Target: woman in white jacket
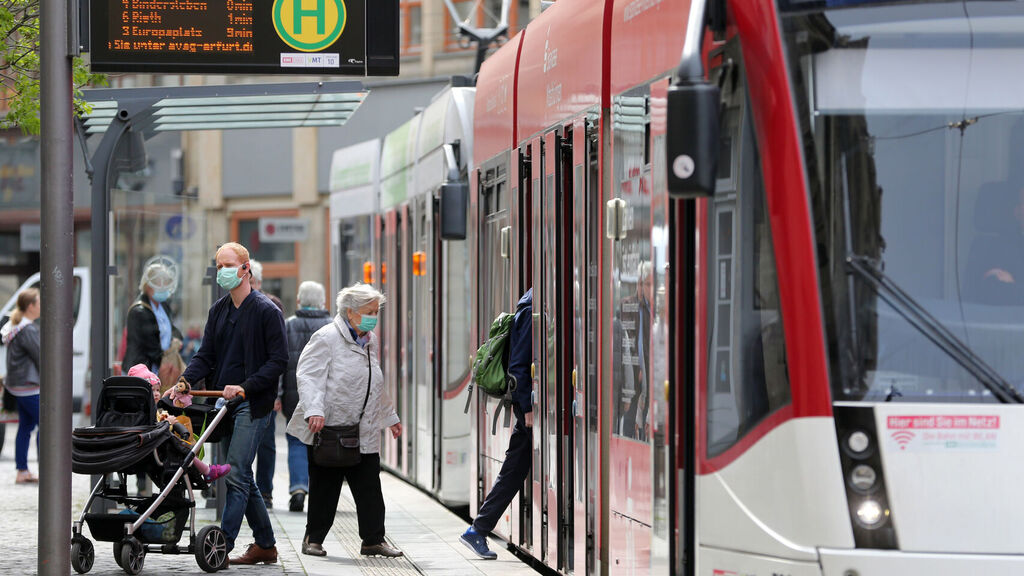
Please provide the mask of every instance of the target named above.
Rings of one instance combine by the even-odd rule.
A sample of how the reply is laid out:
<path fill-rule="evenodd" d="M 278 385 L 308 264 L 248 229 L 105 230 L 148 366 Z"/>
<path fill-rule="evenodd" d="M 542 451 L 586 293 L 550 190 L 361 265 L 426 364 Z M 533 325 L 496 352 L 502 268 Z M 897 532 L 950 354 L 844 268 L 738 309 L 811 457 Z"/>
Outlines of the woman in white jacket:
<path fill-rule="evenodd" d="M 325 426 L 351 425 L 359 420 L 361 462 L 355 466 L 337 468 L 318 466 L 309 447 L 309 501 L 306 531 L 302 547 L 303 554 L 326 556 L 322 544 L 333 524 L 343 481 L 348 480 L 356 504 L 362 555 L 401 556 L 402 552 L 385 542 L 385 510 L 380 481 L 380 431 L 387 427 L 395 438 L 402 433 L 402 425 L 391 400 L 384 390 L 383 376 L 378 359 L 378 341 L 374 332 L 380 307 L 385 301 L 385 296 L 370 285 L 356 284 L 340 291 L 337 298 L 338 315 L 332 321 L 315 332 L 300 355 L 296 373 L 299 402 L 288 425 L 288 432 L 308 446 L 313 444 L 314 436 Z M 359 418 L 365 399 L 365 409 Z"/>

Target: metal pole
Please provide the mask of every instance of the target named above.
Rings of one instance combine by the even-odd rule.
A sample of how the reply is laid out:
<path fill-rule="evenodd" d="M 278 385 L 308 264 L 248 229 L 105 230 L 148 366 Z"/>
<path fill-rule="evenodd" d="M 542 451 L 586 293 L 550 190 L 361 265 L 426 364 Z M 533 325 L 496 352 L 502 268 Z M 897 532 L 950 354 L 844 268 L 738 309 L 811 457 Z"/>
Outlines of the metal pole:
<path fill-rule="evenodd" d="M 67 576 L 70 567 L 71 483 L 72 360 L 73 300 L 73 132 L 71 59 L 68 55 L 68 19 L 67 0 L 40 0 L 40 111 L 41 133 L 41 341 L 40 451 L 39 455 L 40 471 L 37 568 L 40 575 Z"/>

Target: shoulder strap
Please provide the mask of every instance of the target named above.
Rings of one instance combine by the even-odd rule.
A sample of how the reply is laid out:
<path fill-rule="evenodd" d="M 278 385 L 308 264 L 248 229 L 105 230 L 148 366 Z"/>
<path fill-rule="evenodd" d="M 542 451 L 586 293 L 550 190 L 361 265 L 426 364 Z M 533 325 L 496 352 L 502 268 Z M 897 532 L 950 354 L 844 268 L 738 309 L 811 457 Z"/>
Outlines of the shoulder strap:
<path fill-rule="evenodd" d="M 364 398 L 364 403 L 361 410 L 358 421 L 361 422 L 362 417 L 365 412 L 365 408 L 368 401 L 368 398 L 372 381 L 372 370 L 369 350 L 367 347 L 366 351 L 368 367 L 368 376 L 367 389 Z M 331 322 L 338 332 L 344 343 L 345 340 L 343 333 L 337 323 L 332 320 Z"/>

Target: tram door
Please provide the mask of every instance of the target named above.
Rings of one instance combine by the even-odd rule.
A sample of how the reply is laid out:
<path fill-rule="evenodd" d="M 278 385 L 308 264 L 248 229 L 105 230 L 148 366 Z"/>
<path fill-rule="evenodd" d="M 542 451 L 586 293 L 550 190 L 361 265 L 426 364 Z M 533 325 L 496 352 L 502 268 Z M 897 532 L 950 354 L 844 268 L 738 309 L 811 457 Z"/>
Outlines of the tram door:
<path fill-rule="evenodd" d="M 533 349 L 536 399 L 534 421 L 535 454 L 534 465 L 540 473 L 534 510 L 539 512 L 539 527 L 535 518 L 534 525 L 540 538 L 539 554 L 546 566 L 566 571 L 571 563 L 568 559 L 572 529 L 573 451 L 572 434 L 573 372 L 575 368 L 575 324 L 573 301 L 573 232 L 572 130 L 558 129 L 545 135 L 539 143 L 540 161 L 532 163 L 535 180 L 533 227 L 540 244 L 534 255 L 534 300 Z"/>
<path fill-rule="evenodd" d="M 395 274 L 400 267 L 396 266 L 399 240 L 398 226 L 401 219 L 397 210 L 391 210 L 383 216 L 380 223 L 381 231 L 380 255 L 378 280 L 380 288 L 387 296 L 392 303 L 383 307 L 383 320 L 379 329 L 379 334 L 381 345 L 381 363 L 384 374 L 386 390 L 395 403 L 395 407 L 400 415 L 404 415 L 406 406 L 400 393 L 399 376 L 401 370 L 399 364 L 398 345 L 401 331 L 400 312 L 401 295 Z M 397 470 L 405 471 L 408 464 L 405 457 L 401 437 L 397 442 L 386 438 L 384 443 L 387 448 L 386 461 Z"/>
<path fill-rule="evenodd" d="M 511 211 L 512 229 L 517 235 L 514 245 L 513 272 L 517 281 L 518 292 L 513 299 L 514 303 L 529 288 L 535 286 L 534 275 L 533 256 L 535 249 L 533 221 L 534 208 L 533 201 L 535 188 L 534 183 L 533 160 L 540 161 L 539 144 L 525 146 L 517 151 L 516 160 L 510 167 L 510 179 L 518 185 L 513 191 L 517 209 Z M 512 515 L 512 531 L 517 537 L 521 547 L 534 555 L 534 537 L 538 532 L 534 525 L 534 519 L 539 517 L 534 508 L 534 495 L 539 489 L 535 479 L 539 477 L 538 465 L 536 463 L 524 483 L 523 490 L 517 500 L 517 513 Z M 535 450 L 532 456 L 534 463 L 538 462 Z M 534 297 L 534 306 L 537 302 L 535 290 Z M 535 439 L 532 446 L 536 446 Z"/>
<path fill-rule="evenodd" d="M 508 160 L 506 156 L 499 162 L 486 164 L 477 171 L 479 197 L 478 204 L 480 228 L 479 246 L 477 254 L 478 284 L 478 332 L 482 338 L 487 335 L 491 322 L 499 313 L 511 310 L 518 296 L 514 294 L 511 233 L 516 227 L 511 223 L 509 183 L 514 176 L 510 175 Z M 477 422 L 475 440 L 478 448 L 477 474 L 474 495 L 477 510 L 495 481 L 508 445 L 510 430 L 499 427 L 496 434 L 491 435 L 490 416 L 498 402 L 476 391 L 471 405 L 476 411 L 473 421 Z M 518 515 L 510 513 L 507 521 L 505 516 L 499 519 L 494 531 L 516 545 L 521 542 L 517 527 Z M 515 502 L 511 508 L 513 512 L 518 509 Z"/>
<path fill-rule="evenodd" d="M 398 340 L 396 345 L 398 389 L 405 411 L 399 413 L 403 419 L 409 418 L 402 426 L 410 430 L 417 430 L 418 422 L 418 414 L 411 409 L 415 406 L 415 387 L 413 382 L 410 364 L 413 339 L 410 310 L 413 296 L 412 292 L 411 247 L 414 241 L 413 231 L 411 225 L 410 205 L 406 203 L 398 208 L 399 218 L 395 242 L 396 256 L 393 260 L 395 268 L 392 275 L 395 283 L 392 287 L 397 297 L 393 302 L 395 306 L 397 320 L 396 333 Z M 410 478 L 417 478 L 416 441 L 417 433 L 404 433 L 399 439 L 404 451 L 403 458 L 406 464 L 405 474 Z"/>
<path fill-rule="evenodd" d="M 414 443 L 410 453 L 415 454 L 415 478 L 417 485 L 432 491 L 436 486 L 434 482 L 434 459 L 436 453 L 434 443 L 434 414 L 438 412 L 433 391 L 432 343 L 434 339 L 434 307 L 432 299 L 432 285 L 433 277 L 426 263 L 433 260 L 431 210 L 432 199 L 430 195 L 420 195 L 412 200 L 410 213 L 411 227 L 409 231 L 412 240 L 408 253 L 404 258 L 409 267 L 410 291 L 409 295 L 411 307 L 407 308 L 410 317 L 409 332 L 410 341 L 408 369 L 410 374 L 410 392 L 416 410 L 415 414 Z"/>

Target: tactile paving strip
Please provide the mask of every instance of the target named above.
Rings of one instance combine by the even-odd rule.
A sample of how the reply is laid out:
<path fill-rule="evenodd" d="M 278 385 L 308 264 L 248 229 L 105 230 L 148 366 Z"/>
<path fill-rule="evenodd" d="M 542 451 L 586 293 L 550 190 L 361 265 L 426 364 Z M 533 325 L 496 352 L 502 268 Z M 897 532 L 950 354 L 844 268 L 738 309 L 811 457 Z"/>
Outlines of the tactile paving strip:
<path fill-rule="evenodd" d="M 333 531 L 337 539 L 345 548 L 352 558 L 355 558 L 362 574 L 369 576 L 419 576 L 423 573 L 405 556 L 397 558 L 387 558 L 376 556 L 364 556 L 360 555 L 361 541 L 358 532 L 358 522 L 354 504 L 343 496 L 339 501 L 338 511 L 335 516 Z"/>

